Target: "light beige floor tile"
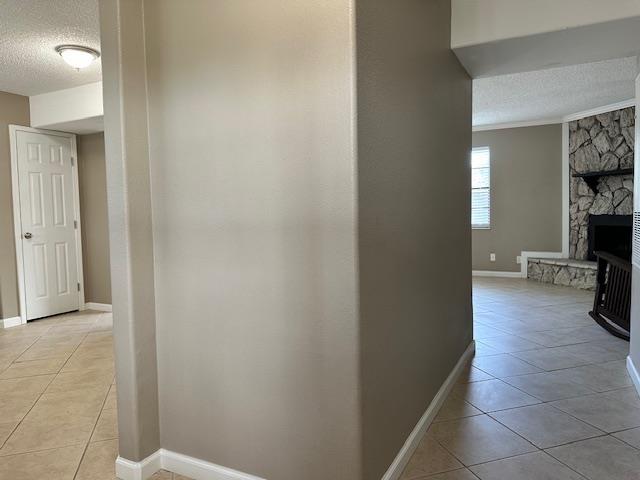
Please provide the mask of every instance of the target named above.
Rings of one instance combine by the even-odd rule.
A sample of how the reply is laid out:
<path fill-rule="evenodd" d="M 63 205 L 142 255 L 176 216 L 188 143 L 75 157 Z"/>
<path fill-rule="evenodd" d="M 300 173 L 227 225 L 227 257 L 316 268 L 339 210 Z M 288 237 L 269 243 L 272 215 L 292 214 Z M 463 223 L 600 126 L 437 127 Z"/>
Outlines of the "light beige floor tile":
<path fill-rule="evenodd" d="M 603 364 L 593 365 L 589 365 L 562 370 L 557 371 L 559 377 L 569 381 L 583 385 L 593 390 L 600 392 L 622 388 L 633 385 L 627 372 L 625 362 L 623 361 L 615 361 Z"/>
<path fill-rule="evenodd" d="M 116 409 L 117 407 L 117 392 L 116 387 L 115 385 L 111 385 L 110 389 L 107 396 L 103 409 L 107 410 L 110 409 Z"/>
<path fill-rule="evenodd" d="M 425 480 L 478 480 L 478 477 L 473 474 L 470 470 L 464 468 L 457 470 L 438 474 L 431 476 L 425 477 Z M 178 480 L 176 476 L 175 480 Z"/>
<path fill-rule="evenodd" d="M 510 376 L 538 373 L 542 371 L 538 368 L 509 354 L 496 355 L 474 358 L 472 361 L 472 365 L 489 374 L 500 378 Z"/>
<path fill-rule="evenodd" d="M 445 401 L 434 421 L 444 421 L 473 416 L 482 414 L 482 412 L 467 402 L 453 395 L 450 395 Z"/>
<path fill-rule="evenodd" d="M 485 339 L 498 336 L 498 337 L 503 336 L 505 332 L 496 328 L 486 325 L 478 324 L 474 325 L 473 332 L 473 338 L 479 340 Z"/>
<path fill-rule="evenodd" d="M 453 395 L 468 402 L 477 408 L 485 412 L 489 412 L 513 408 L 540 403 L 539 400 L 497 379 L 454 386 Z"/>
<path fill-rule="evenodd" d="M 544 452 L 536 452 L 483 464 L 471 467 L 471 470 L 482 480 L 584 480 L 584 477 L 575 472 Z"/>
<path fill-rule="evenodd" d="M 0 397 L 7 394 L 11 395 L 25 393 L 35 393 L 37 394 L 42 393 L 53 379 L 55 375 L 44 375 L 40 376 L 36 376 L 19 378 L 14 379 L 0 380 Z"/>
<path fill-rule="evenodd" d="M 20 422 L 36 402 L 40 395 L 40 393 L 26 393 L 8 394 L 0 396 L 0 421 L 7 422 Z"/>
<path fill-rule="evenodd" d="M 425 436 L 421 441 L 411 458 L 401 477 L 401 480 L 413 480 L 426 477 L 425 476 L 457 469 L 464 467 L 459 461 L 446 450 L 431 436 Z"/>
<path fill-rule="evenodd" d="M 112 357 L 100 357 L 78 356 L 74 354 L 69 359 L 62 369 L 61 373 L 73 372 L 89 370 L 103 370 L 113 374 L 115 369 L 114 361 Z"/>
<path fill-rule="evenodd" d="M 5 457 L 0 460 L 0 479 L 7 480 L 72 480 L 80 461 L 84 449 L 84 445 L 70 446 L 72 447 L 56 448 L 39 452 L 35 452 Z"/>
<path fill-rule="evenodd" d="M 24 352 L 17 360 L 21 362 L 26 361 L 52 359 L 61 358 L 66 359 L 70 357 L 73 352 L 77 347 L 74 345 L 34 345 Z"/>
<path fill-rule="evenodd" d="M 161 470 L 157 472 L 148 480 L 173 480 L 174 477 L 171 472 L 169 472 L 165 470 Z"/>
<path fill-rule="evenodd" d="M 612 434 L 615 437 L 636 448 L 640 450 L 640 428 L 635 428 L 628 430 L 622 431 Z"/>
<path fill-rule="evenodd" d="M 45 423 L 21 423 L 5 443 L 0 452 L 0 456 L 4 456 L 16 454 L 47 450 L 63 446 L 80 445 L 85 445 L 88 441 L 93 428 L 93 424 L 89 422 L 82 423 L 78 422 L 71 424 L 64 424 L 53 422 Z"/>
<path fill-rule="evenodd" d="M 604 396 L 621 401 L 629 404 L 637 408 L 640 408 L 640 397 L 634 386 L 621 389 L 609 391 L 604 393 Z"/>
<path fill-rule="evenodd" d="M 510 429 L 523 437 L 539 448 L 543 449 L 593 437 L 604 435 L 605 433 L 547 404 L 524 407 L 492 413 L 492 417 Z"/>
<path fill-rule="evenodd" d="M 117 439 L 118 437 L 117 410 L 113 409 L 103 410 L 101 413 L 90 441 L 95 442 L 104 440 Z"/>
<path fill-rule="evenodd" d="M 587 395 L 596 393 L 594 391 L 582 385 L 576 384 L 558 376 L 555 372 L 545 372 L 534 374 L 502 378 L 503 381 L 545 402 L 570 398 Z"/>
<path fill-rule="evenodd" d="M 640 451 L 611 436 L 606 437 L 600 437 L 550 449 L 547 452 L 566 465 L 590 479 L 595 480 L 640 480 Z"/>
<path fill-rule="evenodd" d="M 623 401 L 612 398 L 603 393 L 553 402 L 552 401 L 551 405 L 569 414 L 606 432 L 615 432 L 640 426 L 640 409 Z"/>
<path fill-rule="evenodd" d="M 108 480 L 115 479 L 115 462 L 118 455 L 118 440 L 107 440 L 89 444 L 83 457 L 76 476 L 74 480 Z"/>
<path fill-rule="evenodd" d="M 537 450 L 534 446 L 499 423 L 488 416 L 482 415 L 452 421 L 435 423 L 431 427 L 428 434 L 434 436 L 438 442 L 467 466 L 531 452 Z"/>
<path fill-rule="evenodd" d="M 3 445 L 13 431 L 17 425 L 17 422 L 6 422 L 4 423 L 0 423 L 0 448 Z"/>
<path fill-rule="evenodd" d="M 52 393 L 65 392 L 75 390 L 79 390 L 90 389 L 98 387 L 106 387 L 104 391 L 108 391 L 110 385 L 113 379 L 114 373 L 112 369 L 108 368 L 104 370 L 81 370 L 69 372 L 60 372 L 47 388 L 46 393 Z"/>
<path fill-rule="evenodd" d="M 512 355 L 522 360 L 543 370 L 550 371 L 580 366 L 590 363 L 585 358 L 577 356 L 565 351 L 558 349 L 553 349 L 545 348 L 543 349 L 533 350 L 513 353 Z"/>
<path fill-rule="evenodd" d="M 7 379 L 41 375 L 56 374 L 59 372 L 66 360 L 62 358 L 55 359 L 39 360 L 15 363 L 10 366 L 0 374 L 0 379 Z"/>
<path fill-rule="evenodd" d="M 536 349 L 540 348 L 540 345 L 511 334 L 504 334 L 504 335 L 483 339 L 482 343 L 496 350 L 500 353 L 508 353 Z"/>
<path fill-rule="evenodd" d="M 8 439 L 0 451 L 1 456 L 42 450 L 78 444 L 85 444 L 89 439 L 96 423 L 107 389 L 100 391 L 92 390 L 68 392 L 57 394 L 43 394 L 36 404 Z"/>
<path fill-rule="evenodd" d="M 469 364 L 462 372 L 459 378 L 457 383 L 471 383 L 479 381 L 489 380 L 494 378 L 494 377 L 485 372 L 484 372 Z"/>
<path fill-rule="evenodd" d="M 475 348 L 474 357 L 479 357 L 483 356 L 496 355 L 501 353 L 500 350 L 491 347 L 479 340 L 475 341 Z"/>
<path fill-rule="evenodd" d="M 624 350 L 606 348 L 605 346 L 602 346 L 600 342 L 588 342 L 579 344 L 561 347 L 557 347 L 557 349 L 570 353 L 581 358 L 587 362 L 593 364 L 604 363 L 617 360 L 625 360 L 629 352 Z"/>

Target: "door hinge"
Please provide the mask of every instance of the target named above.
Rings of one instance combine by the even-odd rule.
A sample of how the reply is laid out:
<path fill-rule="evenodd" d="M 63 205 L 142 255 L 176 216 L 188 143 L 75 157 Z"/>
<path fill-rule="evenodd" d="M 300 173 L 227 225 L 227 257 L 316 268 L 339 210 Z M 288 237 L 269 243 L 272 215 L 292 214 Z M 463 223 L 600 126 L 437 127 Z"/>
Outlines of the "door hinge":
<path fill-rule="evenodd" d="M 77 220 L 74 220 L 74 229 L 77 229 L 78 227 L 78 225 Z"/>
<path fill-rule="evenodd" d="M 74 166 L 75 166 L 75 159 L 73 156 L 69 159 L 71 159 L 71 165 Z"/>
<path fill-rule="evenodd" d="M 78 281 L 77 286 L 77 290 L 80 291 L 81 289 L 81 285 Z"/>

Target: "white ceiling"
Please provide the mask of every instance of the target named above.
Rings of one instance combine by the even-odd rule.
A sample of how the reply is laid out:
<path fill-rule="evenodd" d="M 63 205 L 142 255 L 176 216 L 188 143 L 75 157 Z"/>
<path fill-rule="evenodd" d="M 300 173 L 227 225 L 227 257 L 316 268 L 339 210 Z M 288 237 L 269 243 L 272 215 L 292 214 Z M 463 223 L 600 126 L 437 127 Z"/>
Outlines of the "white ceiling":
<path fill-rule="evenodd" d="M 29 96 L 99 81 L 101 80 L 101 68 L 99 60 L 89 67 L 78 72 L 66 64 L 54 50 L 59 44 L 77 44 L 100 50 L 98 7 L 97 0 L 0 0 L 0 91 L 9 92 Z"/>
<path fill-rule="evenodd" d="M 560 118 L 564 116 L 635 98 L 634 83 L 637 70 L 637 62 L 635 57 L 626 58 L 519 73 L 477 79 L 473 80 L 473 125 L 477 126 L 518 122 L 524 122 Z"/>

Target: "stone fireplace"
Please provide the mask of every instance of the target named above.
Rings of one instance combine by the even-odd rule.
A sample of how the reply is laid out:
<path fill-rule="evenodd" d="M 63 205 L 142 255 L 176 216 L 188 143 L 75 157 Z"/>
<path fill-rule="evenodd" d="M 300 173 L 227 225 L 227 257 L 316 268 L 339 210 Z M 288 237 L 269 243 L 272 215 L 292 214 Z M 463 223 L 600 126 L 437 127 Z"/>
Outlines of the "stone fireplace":
<path fill-rule="evenodd" d="M 628 259 L 631 254 L 631 220 L 633 212 L 633 184 L 635 108 L 630 107 L 569 122 L 569 259 L 529 258 L 527 264 L 527 277 L 538 281 L 589 289 L 595 289 L 597 267 L 593 251 L 603 251 Z"/>
<path fill-rule="evenodd" d="M 569 203 L 570 227 L 570 258 L 578 260 L 594 259 L 589 251 L 589 220 L 591 216 L 624 216 L 633 214 L 633 180 L 635 107 L 628 108 L 586 118 L 569 123 L 570 198 Z M 581 177 L 577 175 L 594 175 Z"/>

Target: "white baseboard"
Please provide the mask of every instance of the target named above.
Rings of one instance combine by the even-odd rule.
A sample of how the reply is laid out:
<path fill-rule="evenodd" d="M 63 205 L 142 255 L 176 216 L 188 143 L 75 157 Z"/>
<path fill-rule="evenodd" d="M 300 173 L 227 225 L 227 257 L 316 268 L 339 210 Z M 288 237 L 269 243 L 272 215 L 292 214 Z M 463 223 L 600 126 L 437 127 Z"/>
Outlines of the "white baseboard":
<path fill-rule="evenodd" d="M 264 480 L 262 478 L 181 454 L 164 449 L 161 449 L 140 462 L 133 462 L 119 457 L 116 461 L 116 477 L 122 480 L 146 480 L 159 470 L 164 469 L 180 475 L 186 476 L 196 480 Z"/>
<path fill-rule="evenodd" d="M 381 480 L 395 480 L 399 479 L 403 471 L 425 433 L 437 415 L 439 410 L 457 381 L 467 363 L 471 358 L 475 350 L 475 341 L 472 341 L 460 358 L 455 366 L 416 425 L 398 454 Z"/>
<path fill-rule="evenodd" d="M 523 278 L 521 272 L 497 271 L 490 271 L 472 270 L 472 276 L 477 277 L 489 277 L 510 278 Z"/>
<path fill-rule="evenodd" d="M 640 396 L 640 373 L 634 364 L 630 355 L 627 358 L 627 369 L 629 374 L 638 393 Z"/>
<path fill-rule="evenodd" d="M 554 259 L 563 258 L 564 254 L 563 252 L 555 252 L 533 251 L 521 251 L 521 274 L 522 278 L 528 278 L 528 258 L 545 258 Z"/>
<path fill-rule="evenodd" d="M 107 304 L 91 302 L 87 302 L 86 304 L 85 302 L 85 308 L 87 309 L 99 311 L 110 312 L 112 311 L 112 306 L 111 304 Z"/>
<path fill-rule="evenodd" d="M 161 455 L 161 450 L 158 450 L 146 458 L 139 462 L 134 462 L 123 458 L 119 456 L 116 460 L 116 478 L 123 480 L 146 480 L 162 468 Z"/>
<path fill-rule="evenodd" d="M 13 317 L 2 319 L 0 321 L 0 327 L 3 328 L 8 328 L 17 326 L 22 324 L 22 322 L 21 317 L 17 316 L 18 317 Z"/>

